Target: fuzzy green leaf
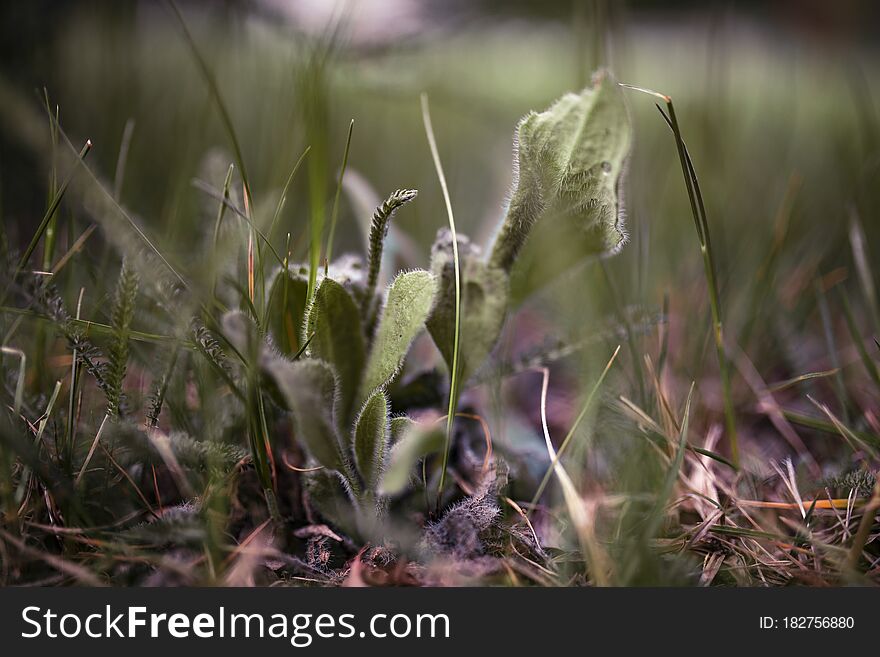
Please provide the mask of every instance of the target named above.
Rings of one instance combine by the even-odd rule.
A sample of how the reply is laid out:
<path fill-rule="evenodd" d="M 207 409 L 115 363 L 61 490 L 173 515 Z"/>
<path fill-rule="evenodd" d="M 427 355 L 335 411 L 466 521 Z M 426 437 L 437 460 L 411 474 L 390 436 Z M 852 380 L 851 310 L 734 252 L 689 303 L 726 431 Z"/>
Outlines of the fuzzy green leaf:
<path fill-rule="evenodd" d="M 413 340 L 421 329 L 431 310 L 437 286 L 434 276 L 429 272 L 421 270 L 400 273 L 389 287 L 386 301 L 381 314 L 369 357 L 364 379 L 361 386 L 360 398 L 364 399 L 381 386 L 385 385 L 396 375 Z"/>
<path fill-rule="evenodd" d="M 335 378 L 332 369 L 324 362 L 313 359 L 291 362 L 277 357 L 266 364 L 266 369 L 275 380 L 279 389 L 293 414 L 297 440 L 301 442 L 316 461 L 329 469 L 341 471 L 343 467 L 340 443 L 333 419 L 333 410 L 335 395 Z"/>
<path fill-rule="evenodd" d="M 256 356 L 262 343 L 259 334 L 258 328 L 251 317 L 238 310 L 226 312 L 221 319 L 221 325 L 224 336 L 232 347 L 244 358 Z"/>
<path fill-rule="evenodd" d="M 621 186 L 632 139 L 631 124 L 621 91 L 609 73 L 600 70 L 594 78 L 593 85 L 576 94 L 566 94 L 544 112 L 529 114 L 520 121 L 516 131 L 515 178 L 508 212 L 494 244 L 490 259 L 491 264 L 512 273 L 514 287 L 519 289 L 518 296 L 547 282 L 586 256 L 615 253 L 626 239 L 621 208 Z"/>
<path fill-rule="evenodd" d="M 355 462 L 360 473 L 369 490 L 375 490 L 380 476 L 384 469 L 389 437 L 388 402 L 383 390 L 377 390 L 368 400 L 361 411 L 356 423 L 354 441 L 354 450 Z"/>
<path fill-rule="evenodd" d="M 458 235 L 462 282 L 461 307 L 461 327 L 459 363 L 461 381 L 465 382 L 483 364 L 495 345 L 502 329 L 506 311 L 508 294 L 508 276 L 502 269 L 486 263 L 481 257 L 480 250 L 465 237 Z M 438 300 L 427 323 L 428 330 L 450 369 L 452 365 L 455 323 L 455 284 L 451 237 L 448 230 L 442 230 L 432 248 L 432 270 L 440 281 Z"/>
<path fill-rule="evenodd" d="M 392 447 L 400 441 L 400 440 L 415 424 L 413 420 L 406 416 L 397 416 L 390 419 L 390 443 Z"/>
<path fill-rule="evenodd" d="M 279 271 L 272 284 L 268 300 L 267 319 L 268 330 L 279 350 L 286 355 L 293 355 L 298 352 L 302 344 L 302 338 L 301 331 L 307 303 L 308 281 L 307 277 L 291 272 Z"/>
<path fill-rule="evenodd" d="M 326 519 L 336 528 L 351 536 L 357 535 L 358 526 L 351 498 L 347 495 L 344 480 L 338 473 L 322 469 L 305 475 L 302 480 L 303 489 L 307 492 L 310 504 Z"/>
<path fill-rule="evenodd" d="M 353 414 L 353 407 L 359 387 L 365 361 L 365 347 L 359 310 L 354 300 L 342 285 L 331 279 L 324 277 L 317 290 L 308 317 L 308 334 L 315 334 L 309 348 L 313 357 L 324 360 L 333 367 L 338 378 L 339 392 L 339 420 L 345 427 Z"/>
<path fill-rule="evenodd" d="M 380 495 L 396 495 L 405 489 L 419 460 L 430 454 L 442 451 L 445 444 L 445 435 L 439 424 L 421 425 L 408 420 L 406 424 L 398 422 L 395 428 L 402 433 L 393 446 L 390 452 L 388 466 L 382 477 L 379 491 Z"/>

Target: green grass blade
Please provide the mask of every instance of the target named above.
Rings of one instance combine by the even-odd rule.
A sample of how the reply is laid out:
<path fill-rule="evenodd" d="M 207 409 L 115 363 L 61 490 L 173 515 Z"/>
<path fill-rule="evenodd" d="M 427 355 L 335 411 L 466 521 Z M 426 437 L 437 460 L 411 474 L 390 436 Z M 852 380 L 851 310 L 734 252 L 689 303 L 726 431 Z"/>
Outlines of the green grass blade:
<path fill-rule="evenodd" d="M 868 376 L 879 389 L 880 387 L 880 371 L 875 361 L 872 360 L 866 349 L 865 342 L 860 333 L 847 295 L 845 291 L 841 289 L 840 294 L 841 304 L 844 312 L 844 316 L 851 339 L 858 352 L 860 358 Z"/>
<path fill-rule="evenodd" d="M 687 439 L 690 416 L 690 410 L 695 384 L 692 382 L 686 401 L 682 419 L 679 440 L 674 459 L 668 471 L 661 489 L 657 497 L 657 501 L 649 521 L 646 526 L 646 535 L 649 539 L 655 536 L 665 516 L 666 508 L 669 502 L 676 482 L 679 476 L 687 445 Z"/>
<path fill-rule="evenodd" d="M 351 142 L 354 124 L 354 119 L 351 119 L 348 132 L 341 166 L 336 188 L 333 205 L 331 210 L 329 236 L 327 241 L 326 254 L 327 261 L 332 262 L 332 255 L 338 214 L 339 200 L 349 156 Z"/>
<path fill-rule="evenodd" d="M 232 146 L 236 162 L 240 169 L 240 173 L 247 197 L 252 200 L 250 183 L 242 151 L 230 115 L 221 95 L 216 79 L 199 49 L 181 13 L 174 0 L 167 0 L 182 29 L 187 44 L 204 80 L 208 86 L 219 112 L 222 123 Z"/>
<path fill-rule="evenodd" d="M 23 395 L 27 361 L 25 353 L 22 350 L 4 345 L 0 349 L 0 353 L 18 357 L 19 359 L 19 371 L 17 376 L 14 397 L 13 414 L 17 416 L 20 412 L 23 401 Z"/>
<path fill-rule="evenodd" d="M 286 201 L 287 194 L 290 186 L 303 161 L 310 151 L 310 147 L 307 146 L 294 165 L 287 179 L 283 188 L 271 222 L 267 234 L 268 239 L 271 240 L 276 225 L 279 219 Z"/>
<path fill-rule="evenodd" d="M 587 514 L 582 500 L 570 477 L 558 459 L 558 453 L 554 450 L 548 427 L 546 405 L 549 380 L 549 368 L 543 368 L 543 378 L 541 392 L 541 421 L 543 434 L 547 451 L 553 465 L 553 470 L 559 481 L 566 507 L 576 531 L 579 544 L 589 571 L 598 586 L 608 585 L 606 560 L 603 552 L 595 539 L 594 526 Z"/>
<path fill-rule="evenodd" d="M 666 104 L 668 115 L 657 105 L 661 115 L 674 135 L 682 172 L 700 246 L 707 283 L 713 327 L 713 333 L 718 361 L 724 407 L 725 424 L 731 451 L 732 461 L 739 467 L 739 450 L 730 379 L 730 369 L 725 347 L 719 289 L 718 288 L 716 263 L 713 255 L 708 223 L 702 195 L 694 166 L 680 130 L 671 97 L 651 90 L 623 84 L 621 86 L 650 95 L 661 100 Z"/>
<path fill-rule="evenodd" d="M 439 505 L 445 482 L 452 432 L 458 399 L 459 376 L 458 365 L 460 345 L 461 314 L 461 279 L 458 244 L 455 222 L 449 193 L 432 126 L 427 94 L 423 92 L 421 96 L 422 116 L 427 138 L 444 199 L 452 241 L 455 283 L 455 327 L 454 332 L 452 366 L 450 370 L 450 388 L 447 412 L 446 435 L 446 443 L 443 456 L 437 496 L 437 504 Z"/>
<path fill-rule="evenodd" d="M 70 183 L 78 168 L 75 166 L 60 187 L 54 196 L 30 242 L 23 253 L 18 264 L 18 271 L 21 271 L 26 265 L 51 222 Z M 88 139 L 78 154 L 79 162 L 82 162 L 92 148 L 92 142 Z"/>
<path fill-rule="evenodd" d="M 550 465 L 546 471 L 539 486 L 531 501 L 531 509 L 535 506 L 542 496 L 550 477 L 563 453 L 565 452 L 577 429 L 585 416 L 605 378 L 620 351 L 620 346 L 618 346 L 613 353 L 602 372 L 590 391 L 579 413 L 552 460 Z"/>
<path fill-rule="evenodd" d="M 836 373 L 834 377 L 834 390 L 845 422 L 849 423 L 849 405 L 847 401 L 847 393 L 836 340 L 835 338 L 829 306 L 826 293 L 821 280 L 817 279 L 815 283 L 817 302 L 820 314 L 825 342 L 829 360 Z"/>

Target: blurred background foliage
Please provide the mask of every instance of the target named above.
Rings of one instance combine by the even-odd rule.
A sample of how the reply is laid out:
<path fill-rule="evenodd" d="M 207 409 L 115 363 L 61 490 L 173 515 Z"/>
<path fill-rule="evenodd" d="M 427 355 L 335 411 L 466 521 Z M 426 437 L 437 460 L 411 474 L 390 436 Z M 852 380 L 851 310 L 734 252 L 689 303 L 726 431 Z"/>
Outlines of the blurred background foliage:
<path fill-rule="evenodd" d="M 441 204 L 423 136 L 417 98 L 424 89 L 435 104 L 437 129 L 462 229 L 476 237 L 490 229 L 501 212 L 510 180 L 510 141 L 516 120 L 530 109 L 543 107 L 566 90 L 584 86 L 596 61 L 590 2 L 413 2 L 402 0 L 341 3 L 271 1 L 182 3 L 198 42 L 215 73 L 241 142 L 257 197 L 277 192 L 304 147 L 322 137 L 307 134 L 298 82 L 318 42 L 334 32 L 326 68 L 327 165 L 334 176 L 351 117 L 356 120 L 350 164 L 378 191 L 407 185 L 423 191 L 419 207 L 400 222 L 424 246 L 433 238 Z M 603 18 L 610 28 L 607 59 L 619 80 L 660 90 L 676 100 L 718 231 L 748 227 L 752 237 L 771 235 L 773 214 L 792 172 L 805 179 L 795 233 L 819 230 L 829 253 L 836 252 L 827 230 L 847 215 L 840 198 L 850 197 L 867 217 L 875 209 L 870 192 L 876 177 L 877 117 L 872 95 L 877 79 L 874 37 L 877 11 L 870 2 L 668 3 L 610 3 Z M 135 120 L 123 198 L 172 248 L 193 238 L 200 195 L 188 185 L 209 150 L 227 143 L 208 91 L 166 4 L 161 2 L 7 2 L 3 4 L 2 65 L 5 80 L 38 104 L 44 86 L 61 110 L 62 125 L 76 144 L 90 137 L 96 146 L 90 157 L 99 170 L 112 177 L 125 122 Z M 676 243 L 690 220 L 675 172 L 675 154 L 650 102 L 630 99 L 638 137 L 629 192 L 630 226 L 651 229 L 652 263 L 661 273 L 681 264 L 680 251 L 661 241 L 668 236 Z M 43 204 L 45 165 L 17 143 L 15 124 L 3 124 L 2 163 L 4 213 L 13 231 Z M 304 216 L 304 202 L 288 204 L 286 219 L 295 239 Z M 734 260 L 746 272 L 756 269 L 747 251 Z M 875 228 L 865 218 L 870 245 Z M 350 215 L 341 225 L 354 227 Z"/>

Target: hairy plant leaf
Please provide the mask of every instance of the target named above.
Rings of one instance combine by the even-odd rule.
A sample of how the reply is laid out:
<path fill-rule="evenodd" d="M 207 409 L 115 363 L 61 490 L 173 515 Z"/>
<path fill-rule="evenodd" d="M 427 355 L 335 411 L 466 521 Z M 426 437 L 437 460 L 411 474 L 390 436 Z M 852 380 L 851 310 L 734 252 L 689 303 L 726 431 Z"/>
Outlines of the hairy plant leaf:
<path fill-rule="evenodd" d="M 421 329 L 431 310 L 437 286 L 434 276 L 429 272 L 421 270 L 400 273 L 389 287 L 387 298 L 378 323 L 361 388 L 360 398 L 364 399 L 380 386 L 384 386 L 396 375 L 413 340 Z"/>
<path fill-rule="evenodd" d="M 344 478 L 337 472 L 322 469 L 308 474 L 303 477 L 303 487 L 307 493 L 310 504 L 319 511 L 322 516 L 348 535 L 357 535 L 357 523 L 349 489 L 345 485 Z"/>
<path fill-rule="evenodd" d="M 528 292 L 544 284 L 587 256 L 615 253 L 626 239 L 621 208 L 621 186 L 632 139 L 631 124 L 621 91 L 609 73 L 601 71 L 594 76 L 593 85 L 576 94 L 566 94 L 544 112 L 527 114 L 518 124 L 515 140 L 515 179 L 507 214 L 493 246 L 490 263 L 511 273 L 515 299 L 520 299 Z"/>
<path fill-rule="evenodd" d="M 324 362 L 314 359 L 310 359 L 291 362 L 277 357 L 266 364 L 266 368 L 275 380 L 279 389 L 293 414 L 297 440 L 301 442 L 316 461 L 329 469 L 342 471 L 343 463 L 339 439 L 333 419 L 333 410 L 336 384 L 333 370 Z"/>
<path fill-rule="evenodd" d="M 226 312 L 221 319 L 221 324 L 223 335 L 237 352 L 244 357 L 255 356 L 261 344 L 258 328 L 250 316 L 239 310 Z"/>
<path fill-rule="evenodd" d="M 358 302 L 366 279 L 366 273 L 363 259 L 359 255 L 347 253 L 340 256 L 328 264 L 326 273 L 322 270 L 318 275 L 318 282 L 324 278 L 330 278 L 339 283 L 355 297 Z"/>
<path fill-rule="evenodd" d="M 506 312 L 508 293 L 508 278 L 505 271 L 483 261 L 479 248 L 462 235 L 458 239 L 462 281 L 461 308 L 461 328 L 459 362 L 461 381 L 466 382 L 471 375 L 480 368 L 494 347 L 502 328 Z M 428 330 L 450 369 L 452 365 L 455 323 L 455 283 L 451 236 L 449 230 L 440 230 L 432 250 L 432 270 L 441 282 L 437 302 L 427 323 Z"/>
<path fill-rule="evenodd" d="M 379 493 L 383 495 L 392 496 L 402 492 L 408 484 L 418 462 L 427 455 L 442 451 L 445 444 L 445 434 L 441 426 L 436 424 L 423 425 L 408 421 L 404 427 L 400 422 L 397 427 L 391 427 L 402 431 L 390 451 L 387 467 L 381 478 Z"/>
<path fill-rule="evenodd" d="M 402 415 L 390 419 L 390 445 L 393 447 L 416 423 L 408 416 Z"/>
<path fill-rule="evenodd" d="M 303 338 L 301 331 L 307 303 L 308 281 L 306 276 L 281 270 L 275 277 L 270 289 L 268 300 L 267 319 L 268 330 L 279 350 L 286 355 L 295 355 L 301 347 Z"/>
<path fill-rule="evenodd" d="M 384 468 L 389 436 L 388 401 L 384 392 L 380 388 L 368 400 L 364 406 L 356 422 L 354 440 L 354 450 L 355 462 L 360 473 L 369 490 L 376 490 L 379 478 Z"/>
<path fill-rule="evenodd" d="M 308 317 L 308 334 L 315 334 L 309 347 L 312 355 L 329 363 L 334 369 L 338 378 L 339 392 L 339 420 L 343 426 L 347 426 L 353 412 L 353 407 L 359 387 L 365 361 L 365 348 L 359 309 L 349 293 L 338 282 L 324 277 L 317 290 Z"/>

